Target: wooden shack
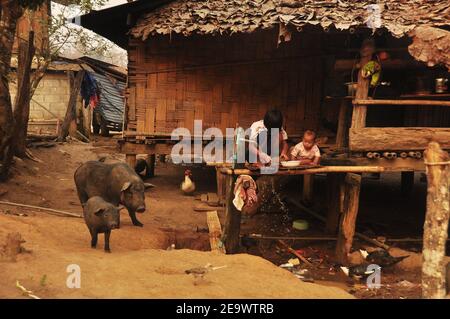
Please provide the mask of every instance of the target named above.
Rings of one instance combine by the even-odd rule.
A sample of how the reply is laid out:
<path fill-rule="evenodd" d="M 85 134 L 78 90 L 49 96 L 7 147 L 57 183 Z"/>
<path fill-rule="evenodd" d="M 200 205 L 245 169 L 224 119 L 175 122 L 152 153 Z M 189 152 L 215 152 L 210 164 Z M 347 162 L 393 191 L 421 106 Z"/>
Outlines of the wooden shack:
<path fill-rule="evenodd" d="M 192 130 L 195 120 L 203 120 L 203 131 L 211 127 L 234 128 L 238 125 L 246 128 L 254 121 L 261 119 L 266 111 L 275 107 L 283 112 L 290 143 L 297 143 L 305 129 L 314 129 L 321 139 L 322 167 L 293 171 L 279 171 L 278 175 L 304 175 L 304 195 L 313 174 L 326 173 L 330 190 L 327 217 L 321 217 L 330 233 L 340 232 L 336 254 L 344 262 L 350 251 L 355 227 L 362 173 L 400 171 L 406 188 L 411 188 L 415 171 L 425 170 L 422 153 L 431 139 L 438 142 L 446 149 L 450 149 L 450 93 L 444 83 L 450 69 L 449 46 L 450 9 L 447 1 L 344 1 L 245 0 L 175 1 L 138 1 L 82 16 L 81 24 L 110 39 L 128 50 L 128 89 L 125 130 L 119 144 L 130 165 L 134 165 L 137 154 L 149 154 L 152 168 L 155 154 L 169 154 L 172 146 L 170 136 L 175 128 L 183 127 Z M 227 176 L 226 220 L 223 238 L 227 252 L 236 252 L 239 245 L 240 214 L 231 203 L 233 185 L 238 174 L 257 174 L 249 169 L 233 169 L 221 167 L 218 176 Z M 372 84 L 373 77 L 365 75 L 370 61 L 378 62 L 381 79 Z M 112 28 L 104 26 L 105 18 L 117 21 Z"/>
<path fill-rule="evenodd" d="M 279 108 L 285 116 L 285 127 L 291 138 L 291 142 L 296 143 L 305 129 L 314 129 L 326 142 L 320 145 L 333 163 L 339 160 L 346 165 L 381 165 L 394 170 L 422 170 L 425 166 L 409 152 L 422 152 L 430 139 L 438 140 L 445 148 L 450 148 L 450 125 L 448 93 L 436 93 L 431 83 L 435 77 L 448 77 L 444 59 L 426 64 L 415 60 L 410 53 L 415 30 L 421 26 L 431 27 L 448 37 L 449 9 L 445 1 L 432 2 L 422 1 L 389 1 L 378 5 L 368 1 L 312 1 L 305 3 L 297 1 L 159 1 L 144 5 L 144 0 L 134 2 L 106 12 L 103 16 L 119 15 L 123 19 L 126 11 L 126 33 L 129 37 L 125 44 L 124 35 L 113 35 L 98 24 L 103 13 L 93 12 L 97 23 L 85 17 L 82 24 L 128 48 L 128 91 L 126 124 L 121 149 L 132 165 L 135 154 L 170 153 L 170 134 L 175 128 L 184 127 L 192 130 L 194 119 L 202 120 L 204 130 L 210 127 L 233 128 L 238 124 L 245 128 L 262 117 L 269 108 Z M 396 90 L 394 95 L 374 95 L 366 79 L 358 79 L 358 69 L 380 51 L 387 52 L 390 58 L 382 64 L 382 80 L 391 82 Z M 343 88 L 346 82 L 359 82 L 356 94 L 336 93 L 336 87 Z M 369 57 L 364 55 L 363 41 L 369 38 L 373 39 L 375 46 Z M 425 89 L 409 83 L 420 77 L 429 85 Z M 444 67 L 434 66 L 443 62 Z"/>

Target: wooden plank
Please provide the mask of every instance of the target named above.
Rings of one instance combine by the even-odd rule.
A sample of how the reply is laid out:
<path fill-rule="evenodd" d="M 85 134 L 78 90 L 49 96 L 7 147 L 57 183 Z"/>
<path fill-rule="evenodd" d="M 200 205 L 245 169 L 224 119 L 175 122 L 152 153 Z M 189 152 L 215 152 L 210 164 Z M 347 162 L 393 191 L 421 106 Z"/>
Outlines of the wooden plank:
<path fill-rule="evenodd" d="M 222 242 L 221 240 L 222 234 L 222 230 L 219 218 L 218 217 L 217 211 L 209 211 L 206 213 L 207 217 L 207 223 L 209 231 L 209 236 L 211 248 L 211 251 L 225 254 L 226 252 L 225 247 Z"/>
<path fill-rule="evenodd" d="M 350 140 L 350 151 L 376 151 L 395 150 L 399 151 L 406 150 L 424 150 L 431 139 L 432 140 L 438 142 L 445 149 L 450 149 L 450 128 L 409 127 L 385 127 L 381 128 L 363 128 L 357 129 L 351 128 L 349 136 Z"/>
<path fill-rule="evenodd" d="M 361 175 L 348 173 L 345 179 L 345 191 L 344 210 L 341 218 L 336 249 L 336 256 L 339 262 L 343 264 L 347 264 L 353 241 L 353 238 L 355 234 L 356 219 L 359 206 L 359 198 L 361 183 Z"/>
<path fill-rule="evenodd" d="M 450 106 L 450 101 L 438 100 L 384 100 L 359 99 L 352 101 L 353 105 L 378 105 L 409 106 L 446 106 L 446 107 Z"/>

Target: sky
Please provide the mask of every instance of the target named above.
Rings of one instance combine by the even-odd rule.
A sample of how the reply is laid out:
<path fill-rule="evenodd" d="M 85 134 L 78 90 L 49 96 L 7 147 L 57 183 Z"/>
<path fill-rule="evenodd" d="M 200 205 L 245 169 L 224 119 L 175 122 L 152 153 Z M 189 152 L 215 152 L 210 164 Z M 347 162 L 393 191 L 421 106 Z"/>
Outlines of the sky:
<path fill-rule="evenodd" d="M 112 50 L 110 50 L 111 53 L 109 57 L 101 56 L 96 56 L 92 55 L 91 57 L 124 67 L 126 67 L 127 63 L 127 55 L 126 51 L 112 43 Z M 77 49 L 69 45 L 65 45 L 61 51 L 60 55 L 71 58 L 75 58 L 82 55 Z M 109 0 L 101 9 L 119 5 L 128 2 L 125 0 Z M 58 14 L 63 6 L 52 2 L 52 14 Z M 67 18 L 70 18 L 74 16 L 78 16 L 76 10 L 71 13 L 69 11 Z M 90 30 L 86 32 L 91 32 Z"/>
<path fill-rule="evenodd" d="M 109 0 L 106 5 L 102 7 L 105 8 L 114 6 L 128 2 L 125 0 Z"/>

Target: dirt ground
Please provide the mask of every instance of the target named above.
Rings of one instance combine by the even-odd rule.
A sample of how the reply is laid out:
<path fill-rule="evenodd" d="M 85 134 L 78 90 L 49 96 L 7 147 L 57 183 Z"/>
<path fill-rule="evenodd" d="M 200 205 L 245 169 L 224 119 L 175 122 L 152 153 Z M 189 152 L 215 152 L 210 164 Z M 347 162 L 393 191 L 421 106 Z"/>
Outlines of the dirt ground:
<path fill-rule="evenodd" d="M 126 212 L 122 211 L 121 228 L 111 233 L 111 255 L 103 252 L 103 235 L 99 239 L 99 244 L 96 250 L 90 248 L 90 236 L 82 219 L 56 216 L 33 210 L 0 205 L 0 249 L 8 233 L 19 232 L 25 240 L 23 247 L 31 252 L 18 254 L 16 262 L 0 261 L 0 298 L 25 298 L 16 286 L 16 281 L 41 298 L 319 298 L 420 298 L 421 243 L 394 244 L 390 252 L 394 256 L 405 255 L 411 256 L 396 266 L 382 272 L 382 288 L 374 290 L 345 276 L 333 259 L 335 242 L 290 241 L 291 246 L 300 252 L 315 265 L 308 270 L 314 283 L 305 282 L 279 266 L 293 257 L 281 249 L 271 240 L 244 240 L 241 254 L 223 256 L 210 252 L 208 233 L 205 213 L 192 210 L 197 202 L 193 196 L 183 196 L 179 188 L 185 168 L 168 163 L 157 162 L 156 176 L 147 180 L 157 186 L 146 193 L 147 211 L 137 217 L 145 224 L 143 228 L 133 227 Z M 123 161 L 125 157 L 115 151 L 116 140 L 97 137 L 95 143 L 87 144 L 74 141 L 50 148 L 33 149 L 33 154 L 44 162 L 38 163 L 28 160 L 15 162 L 14 176 L 7 184 L 0 184 L 0 200 L 42 206 L 80 214 L 81 210 L 73 181 L 73 172 L 82 162 L 106 156 L 106 162 Z M 371 236 L 383 236 L 390 238 L 421 236 L 425 209 L 425 183 L 421 183 L 418 175 L 413 194 L 402 198 L 399 186 L 399 175 L 383 175 L 380 181 L 364 177 L 357 230 Z M 278 236 L 296 236 L 323 235 L 323 225 L 293 207 L 275 205 L 273 211 L 260 213 L 251 218 L 243 218 L 241 234 L 245 235 L 253 233 Z M 215 191 L 215 173 L 211 168 L 197 167 L 192 170 L 198 194 Z M 79 265 L 81 270 L 81 289 L 70 289 L 66 287 L 67 267 L 72 264 Z M 324 176 L 316 176 L 314 210 L 323 211 L 325 180 Z M 218 268 L 201 277 L 186 274 L 185 270 L 207 265 Z M 299 181 L 294 179 L 285 182 L 284 190 L 293 197 L 300 195 Z M 311 228 L 305 232 L 291 229 L 292 221 L 299 218 L 307 219 Z M 353 259 L 355 263 L 361 262 L 357 248 L 374 249 L 355 239 Z M 224 210 L 218 208 L 219 218 L 224 221 Z M 175 249 L 167 250 L 174 243 Z"/>
<path fill-rule="evenodd" d="M 95 250 L 90 248 L 90 236 L 82 219 L 56 216 L 33 210 L 0 205 L 0 248 L 9 233 L 19 232 L 25 241 L 23 247 L 28 251 L 18 255 L 16 262 L 0 260 L 0 298 L 26 298 L 16 286 L 16 281 L 41 298 L 273 298 L 353 298 L 350 294 L 339 288 L 302 282 L 290 273 L 259 257 L 246 254 L 225 255 L 209 252 L 209 244 L 205 214 L 193 211 L 194 197 L 182 195 L 179 188 L 183 175 L 183 168 L 159 163 L 157 171 L 158 175 L 151 180 L 157 187 L 146 194 L 147 211 L 138 217 L 144 224 L 144 228 L 134 227 L 126 213 L 122 213 L 121 229 L 113 231 L 111 238 L 111 254 L 103 253 L 103 235 L 99 240 L 99 247 Z M 0 200 L 42 206 L 80 214 L 81 210 L 73 182 L 73 172 L 82 162 L 106 156 L 108 162 L 123 160 L 123 156 L 115 153 L 113 140 L 101 140 L 91 145 L 75 142 L 67 143 L 50 148 L 35 149 L 32 153 L 44 163 L 38 163 L 28 160 L 16 162 L 13 172 L 14 176 L 7 184 L 0 184 Z M 79 265 L 81 273 L 81 289 L 69 289 L 66 284 L 68 276 L 67 267 L 72 264 Z M 207 266 L 219 267 L 199 277 L 184 272 L 188 269 Z M 198 191 L 202 192 L 210 184 L 205 178 L 205 182 L 198 181 Z M 203 172 L 195 169 L 194 174 L 214 177 L 214 172 Z M 175 243 L 175 250 L 166 249 Z"/>

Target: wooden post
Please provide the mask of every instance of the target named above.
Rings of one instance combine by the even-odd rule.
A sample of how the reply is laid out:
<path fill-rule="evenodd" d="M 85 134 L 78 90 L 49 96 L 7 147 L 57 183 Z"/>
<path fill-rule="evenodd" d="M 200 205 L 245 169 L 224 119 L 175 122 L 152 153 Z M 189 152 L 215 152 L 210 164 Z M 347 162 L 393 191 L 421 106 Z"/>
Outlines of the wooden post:
<path fill-rule="evenodd" d="M 307 174 L 303 176 L 303 186 L 302 199 L 304 203 L 309 204 L 313 202 L 313 198 L 314 178 L 314 174 Z"/>
<path fill-rule="evenodd" d="M 359 205 L 359 198 L 361 183 L 361 175 L 350 173 L 348 173 L 345 178 L 345 189 L 344 210 L 341 218 L 337 245 L 336 248 L 336 256 L 339 262 L 346 264 L 348 260 L 348 256 L 350 252 L 355 232 L 356 219 Z"/>
<path fill-rule="evenodd" d="M 224 186 L 225 178 L 224 174 L 221 173 L 219 167 L 216 167 L 216 176 L 217 190 L 217 194 L 219 201 L 220 204 L 224 203 L 226 198 L 226 190 Z"/>
<path fill-rule="evenodd" d="M 147 167 L 146 172 L 146 176 L 149 177 L 154 177 L 155 173 L 155 169 L 156 155 L 154 154 L 149 154 L 146 159 Z"/>
<path fill-rule="evenodd" d="M 77 73 L 76 77 L 71 86 L 71 91 L 69 101 L 66 112 L 64 120 L 62 124 L 60 133 L 58 137 L 58 141 L 62 141 L 66 138 L 69 133 L 70 126 L 73 126 L 73 122 L 76 118 L 76 103 L 78 99 L 78 95 L 80 90 L 82 81 L 84 77 L 85 72 L 86 71 L 82 70 Z M 75 130 L 76 128 L 76 122 L 75 124 Z"/>
<path fill-rule="evenodd" d="M 401 191 L 403 195 L 408 195 L 412 192 L 414 185 L 414 171 L 403 171 L 405 172 L 401 172 Z"/>
<path fill-rule="evenodd" d="M 346 99 L 342 99 L 341 101 L 338 119 L 338 126 L 336 136 L 336 148 L 340 149 L 346 146 L 347 124 L 347 114 L 348 102 Z"/>
<path fill-rule="evenodd" d="M 229 174 L 226 178 L 226 210 L 226 222 L 224 228 L 224 233 L 222 242 L 224 242 L 226 252 L 232 254 L 238 252 L 240 244 L 240 234 L 241 212 L 238 211 L 233 204 L 234 194 L 235 176 Z"/>
<path fill-rule="evenodd" d="M 434 142 L 430 142 L 424 154 L 425 158 L 427 178 L 428 185 L 427 190 L 427 209 L 424 227 L 422 259 L 422 294 L 423 298 L 445 298 L 446 292 L 445 282 L 446 278 L 446 273 L 444 261 L 446 246 L 446 242 L 448 235 L 448 226 L 450 214 L 449 192 L 450 166 L 448 153 L 442 150 L 438 143 Z"/>
<path fill-rule="evenodd" d="M 345 174 L 339 173 L 328 173 L 327 176 L 327 186 L 328 190 L 327 199 L 328 199 L 326 224 L 325 228 L 327 233 L 332 234 L 336 234 L 338 229 L 339 224 L 340 216 L 343 210 L 344 194 L 344 184 Z"/>
<path fill-rule="evenodd" d="M 221 253 L 226 253 L 225 248 L 220 240 L 222 235 L 222 231 L 220 221 L 217 214 L 217 211 L 208 211 L 207 213 L 206 211 L 207 217 L 207 223 L 209 231 L 209 236 L 211 248 L 211 251 L 213 251 Z"/>
<path fill-rule="evenodd" d="M 126 154 L 126 162 L 133 170 L 134 171 L 136 164 L 136 154 Z"/>
<path fill-rule="evenodd" d="M 358 100 L 363 100 L 367 99 L 368 95 L 369 88 L 370 82 L 370 78 L 364 78 L 362 75 L 362 69 L 372 58 L 375 48 L 374 41 L 371 39 L 366 39 L 363 43 L 360 52 L 360 63 L 359 61 L 360 68 L 358 72 L 358 76 L 356 94 L 355 98 Z M 365 127 L 366 121 L 367 105 L 354 105 L 353 110 L 352 119 L 352 123 L 351 128 L 357 129 Z"/>

